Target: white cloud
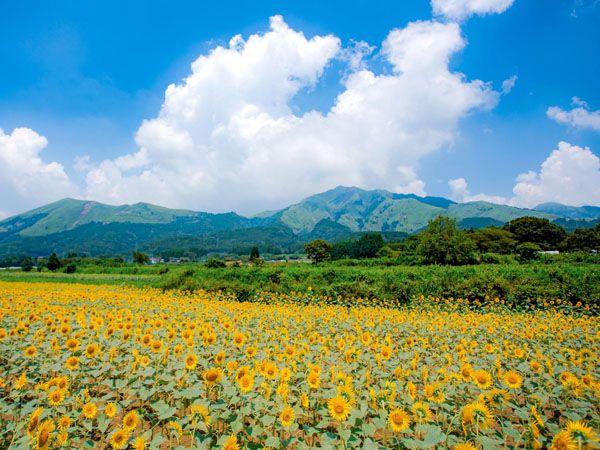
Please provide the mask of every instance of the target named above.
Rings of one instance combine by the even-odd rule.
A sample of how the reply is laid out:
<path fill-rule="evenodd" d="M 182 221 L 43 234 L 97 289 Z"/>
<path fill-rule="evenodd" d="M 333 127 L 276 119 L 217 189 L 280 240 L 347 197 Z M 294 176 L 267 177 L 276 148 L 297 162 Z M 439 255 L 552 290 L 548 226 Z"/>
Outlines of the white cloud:
<path fill-rule="evenodd" d="M 511 200 L 511 204 L 522 206 L 532 207 L 544 202 L 557 202 L 569 205 L 580 206 L 585 204 L 600 205 L 600 158 L 593 153 L 588 147 L 584 148 L 564 142 L 560 142 L 557 147 L 542 164 L 539 172 L 530 171 L 519 176 L 513 190 L 514 196 Z"/>
<path fill-rule="evenodd" d="M 558 123 L 562 124 L 566 124 L 572 127 L 579 128 L 588 128 L 596 131 L 600 131 L 600 110 L 590 111 L 588 104 L 582 100 L 576 97 L 572 97 L 572 103 L 574 107 L 570 110 L 564 110 L 556 105 L 547 109 L 547 116 Z"/>
<path fill-rule="evenodd" d="M 518 78 L 515 74 L 502 82 L 501 91 L 503 95 L 510 93 L 513 89 L 515 85 Z"/>
<path fill-rule="evenodd" d="M 507 199 L 505 197 L 488 195 L 482 193 L 473 195 L 469 191 L 467 183 L 464 178 L 460 178 L 456 179 L 452 179 L 447 182 L 450 189 L 450 199 L 459 202 L 465 202 L 484 201 L 499 204 L 503 204 L 507 203 Z"/>
<path fill-rule="evenodd" d="M 76 195 L 76 188 L 69 180 L 62 165 L 56 162 L 45 163 L 39 155 L 47 145 L 47 139 L 28 128 L 16 128 L 8 135 L 0 128 L 0 186 L 3 214 L 7 215 L 19 211 L 23 211 L 29 208 L 70 195 Z"/>
<path fill-rule="evenodd" d="M 292 112 L 291 101 L 298 92 L 315 86 L 329 63 L 340 54 L 340 40 L 332 35 L 309 37 L 288 27 L 281 17 L 274 16 L 268 33 L 251 35 L 248 40 L 236 35 L 227 47 L 219 47 L 195 60 L 191 66 L 191 73 L 181 84 L 168 86 L 159 116 L 142 123 L 136 134 L 137 152 L 97 164 L 86 176 L 86 196 L 103 201 L 128 202 L 143 200 L 167 205 L 215 211 L 232 210 L 248 212 L 279 207 L 308 195 L 341 184 L 425 194 L 424 185 L 415 171 L 422 157 L 452 142 L 460 119 L 475 110 L 494 107 L 499 94 L 483 81 L 468 81 L 463 74 L 449 71 L 449 58 L 465 46 L 459 26 L 453 23 L 413 22 L 404 28 L 391 31 L 382 45 L 381 54 L 392 67 L 391 74 L 378 74 L 366 68 L 362 57 L 372 50 L 361 43 L 350 63 L 354 70 L 342 79 L 343 90 L 328 113 L 310 111 L 298 116 Z"/>
<path fill-rule="evenodd" d="M 502 204 L 531 208 L 546 202 L 556 202 L 574 206 L 589 205 L 600 205 L 600 158 L 593 153 L 589 148 L 584 148 L 559 141 L 558 148 L 553 151 L 541 165 L 539 172 L 532 170 L 518 175 L 513 191 L 513 197 L 508 198 L 483 194 L 471 195 L 466 180 L 462 178 L 449 180 L 450 198 L 459 202 L 466 202 L 479 200 Z"/>
<path fill-rule="evenodd" d="M 473 15 L 484 15 L 504 12 L 513 4 L 514 0 L 431 0 L 432 9 L 435 15 L 442 16 L 455 21 L 462 21 Z"/>
<path fill-rule="evenodd" d="M 338 55 L 340 59 L 347 62 L 349 69 L 353 71 L 362 70 L 367 68 L 365 58 L 372 54 L 375 49 L 375 47 L 364 41 L 357 41 L 351 40 L 349 45 L 346 47 L 341 49 Z"/>

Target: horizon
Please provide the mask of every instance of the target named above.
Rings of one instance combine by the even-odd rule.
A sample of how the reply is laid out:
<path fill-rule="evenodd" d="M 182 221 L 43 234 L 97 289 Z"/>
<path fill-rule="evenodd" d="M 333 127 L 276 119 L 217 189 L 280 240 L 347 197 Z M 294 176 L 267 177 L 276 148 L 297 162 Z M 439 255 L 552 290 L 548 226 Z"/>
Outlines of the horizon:
<path fill-rule="evenodd" d="M 327 6 L 295 1 L 282 6 L 271 0 L 250 8 L 241 2 L 203 7 L 183 1 L 178 9 L 161 8 L 159 2 L 125 5 L 119 18 L 111 13 L 118 4 L 109 2 L 98 6 L 28 2 L 11 6 L 0 20 L 0 39 L 7 44 L 0 52 L 6 70 L 0 74 L 0 220 L 70 197 L 118 206 L 145 203 L 169 208 L 217 213 L 232 212 L 245 216 L 281 209 L 338 186 L 447 198 L 460 203 L 484 201 L 530 209 L 547 202 L 573 206 L 600 206 L 600 90 L 596 75 L 600 70 L 600 3 L 592 0 L 560 0 L 547 9 L 522 0 L 491 0 L 484 5 L 473 1 L 424 0 L 403 5 L 330 2 Z"/>

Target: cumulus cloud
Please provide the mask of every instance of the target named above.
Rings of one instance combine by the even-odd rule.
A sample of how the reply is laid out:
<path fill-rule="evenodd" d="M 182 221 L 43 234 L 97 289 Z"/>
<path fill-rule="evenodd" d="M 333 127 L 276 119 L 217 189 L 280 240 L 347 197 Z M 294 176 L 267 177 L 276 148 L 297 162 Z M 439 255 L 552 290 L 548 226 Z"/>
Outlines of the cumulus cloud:
<path fill-rule="evenodd" d="M 447 182 L 450 189 L 450 198 L 455 201 L 460 202 L 466 202 L 483 201 L 500 204 L 508 203 L 506 197 L 489 195 L 481 193 L 473 195 L 469 192 L 467 181 L 463 178 L 458 178 L 456 179 L 452 179 Z"/>
<path fill-rule="evenodd" d="M 564 142 L 560 142 L 557 147 L 542 164 L 539 172 L 532 171 L 519 175 L 517 182 L 513 190 L 514 196 L 511 200 L 512 204 L 530 207 L 546 202 L 552 201 L 577 206 L 587 204 L 600 205 L 600 158 L 593 153 L 588 147 L 584 148 Z"/>
<path fill-rule="evenodd" d="M 473 15 L 484 15 L 504 12 L 513 4 L 514 0 L 431 0 L 432 8 L 435 15 L 442 16 L 455 21 L 462 21 Z"/>
<path fill-rule="evenodd" d="M 570 110 L 565 110 L 557 106 L 550 107 L 547 111 L 547 116 L 558 123 L 568 125 L 575 128 L 587 128 L 596 131 L 600 131 L 600 110 L 591 111 L 588 105 L 585 101 L 573 96 L 572 101 L 573 108 Z"/>
<path fill-rule="evenodd" d="M 139 149 L 134 153 L 98 163 L 86 175 L 86 195 L 91 198 L 114 202 L 146 200 L 171 206 L 182 206 L 214 211 L 233 210 L 244 212 L 280 207 L 305 196 L 341 184 L 425 194 L 424 184 L 417 176 L 418 163 L 422 157 L 453 141 L 459 120 L 475 110 L 494 107 L 499 95 L 486 83 L 449 70 L 449 59 L 466 45 L 457 24 L 431 21 L 410 23 L 404 28 L 391 31 L 381 46 L 381 54 L 392 70 L 382 74 L 369 70 L 362 59 L 373 49 L 367 44 L 355 45 L 350 62 L 350 73 L 341 80 L 343 88 L 329 111 L 294 114 L 290 105 L 295 95 L 316 85 L 329 63 L 342 52 L 339 38 L 331 35 L 307 37 L 301 32 L 291 29 L 279 15 L 271 18 L 270 31 L 245 38 L 236 35 L 229 43 L 197 58 L 191 65 L 191 73 L 180 84 L 169 85 L 159 115 L 142 123 L 135 136 Z"/>
<path fill-rule="evenodd" d="M 564 142 L 559 142 L 558 148 L 551 152 L 541 166 L 538 172 L 532 170 L 518 175 L 511 198 L 482 194 L 472 195 L 464 178 L 451 179 L 448 183 L 450 190 L 450 198 L 459 202 L 480 201 L 488 201 L 494 203 L 530 208 L 546 202 L 556 202 L 574 206 L 591 205 L 600 205 L 600 158 L 593 153 L 588 147 L 584 148 Z"/>
<path fill-rule="evenodd" d="M 28 128 L 15 128 L 9 135 L 0 128 L 0 191 L 2 195 L 2 207 L 4 215 L 21 210 L 22 211 L 34 206 L 38 206 L 46 202 L 70 195 L 75 195 L 77 189 L 69 180 L 62 165 L 56 162 L 45 163 L 39 155 L 47 145 L 47 139 Z"/>

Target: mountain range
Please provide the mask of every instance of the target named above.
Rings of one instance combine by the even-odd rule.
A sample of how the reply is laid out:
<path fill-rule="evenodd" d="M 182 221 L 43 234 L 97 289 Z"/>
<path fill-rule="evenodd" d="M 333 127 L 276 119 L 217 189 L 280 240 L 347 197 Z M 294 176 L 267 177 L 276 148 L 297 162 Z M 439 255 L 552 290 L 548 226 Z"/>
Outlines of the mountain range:
<path fill-rule="evenodd" d="M 379 231 L 389 238 L 394 239 L 419 231 L 433 218 L 444 215 L 455 218 L 463 228 L 480 228 L 485 226 L 498 225 L 522 216 L 534 216 L 560 222 L 572 228 L 591 224 L 600 217 L 600 207 L 592 206 L 573 207 L 554 203 L 542 204 L 533 209 L 525 209 L 485 202 L 458 203 L 442 197 L 422 197 L 411 194 L 398 194 L 382 190 L 364 190 L 359 188 L 339 186 L 277 211 L 265 212 L 252 217 L 241 216 L 233 212 L 217 214 L 167 208 L 146 203 L 116 206 L 86 200 L 64 199 L 16 216 L 0 221 L 0 257 L 20 255 L 43 256 L 55 251 L 60 254 L 72 252 L 94 256 L 126 256 L 136 249 L 155 254 L 178 256 L 189 252 L 199 257 L 214 252 L 244 254 L 251 246 L 258 245 L 263 253 L 293 253 L 301 250 L 303 243 L 319 237 L 333 241 L 350 238 L 360 232 Z"/>

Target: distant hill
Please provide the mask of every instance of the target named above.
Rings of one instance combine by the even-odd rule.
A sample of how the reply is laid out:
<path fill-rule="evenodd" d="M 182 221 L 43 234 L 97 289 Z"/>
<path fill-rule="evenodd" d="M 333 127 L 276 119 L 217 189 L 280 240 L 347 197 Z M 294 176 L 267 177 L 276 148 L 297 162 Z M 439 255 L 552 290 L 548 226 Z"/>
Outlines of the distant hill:
<path fill-rule="evenodd" d="M 600 206 L 583 206 L 577 207 L 565 205 L 558 203 L 544 203 L 533 208 L 536 210 L 569 219 L 585 219 L 592 220 L 600 217 Z"/>
<path fill-rule="evenodd" d="M 297 233 L 310 231 L 320 220 L 327 219 L 345 226 L 354 231 L 399 231 L 411 233 L 423 228 L 432 219 L 440 215 L 448 215 L 460 221 L 469 218 L 484 218 L 503 223 L 522 216 L 532 216 L 555 219 L 556 215 L 543 212 L 484 202 L 473 202 L 459 204 L 447 199 L 436 197 L 421 197 L 414 195 L 395 194 L 384 190 L 369 191 L 354 187 L 339 187 L 310 197 L 275 213 L 271 216 L 280 220 Z M 260 217 L 269 217 L 265 213 Z"/>
<path fill-rule="evenodd" d="M 233 253 L 246 253 L 254 245 L 258 245 L 263 253 L 288 253 L 301 251 L 303 243 L 317 238 L 335 241 L 356 238 L 361 232 L 381 231 L 387 239 L 397 239 L 425 228 L 428 222 L 439 215 L 454 217 L 462 228 L 479 228 L 492 225 L 499 226 L 508 221 L 523 216 L 533 216 L 547 218 L 569 228 L 594 224 L 600 216 L 600 207 L 587 206 L 578 208 L 555 204 L 540 205 L 532 210 L 484 202 L 457 203 L 441 197 L 422 197 L 411 194 L 398 194 L 382 190 L 364 190 L 359 188 L 339 186 L 277 211 L 264 212 L 253 217 L 244 217 L 233 212 L 220 214 L 173 209 L 144 203 L 114 206 L 91 201 L 65 199 L 4 220 L 0 222 L 0 258 L 17 255 L 44 256 L 54 251 L 60 254 L 72 252 L 94 256 L 128 255 L 136 248 L 154 254 L 178 254 L 190 252 L 199 256 L 214 252 Z"/>

